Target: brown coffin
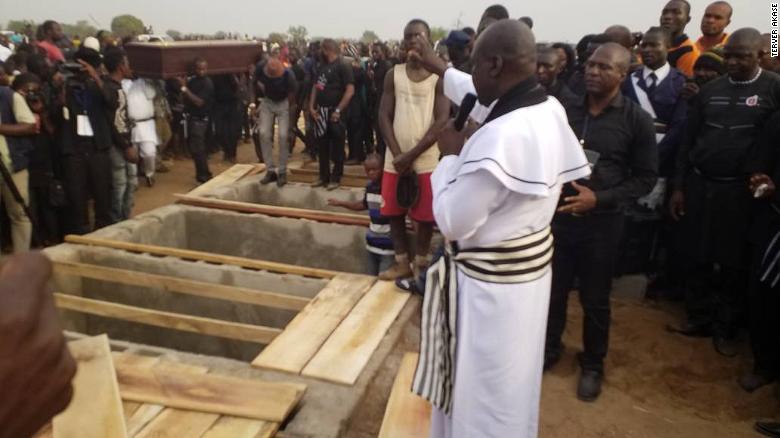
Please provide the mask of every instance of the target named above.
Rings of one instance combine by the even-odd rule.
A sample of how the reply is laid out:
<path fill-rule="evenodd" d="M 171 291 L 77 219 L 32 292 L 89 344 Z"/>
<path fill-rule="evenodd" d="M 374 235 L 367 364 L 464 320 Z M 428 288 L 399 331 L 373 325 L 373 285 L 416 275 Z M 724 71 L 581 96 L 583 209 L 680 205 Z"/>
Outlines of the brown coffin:
<path fill-rule="evenodd" d="M 136 43 L 126 44 L 125 49 L 132 69 L 138 76 L 164 79 L 180 76 L 185 76 L 192 73 L 194 58 L 201 57 L 208 61 L 208 75 L 216 74 L 246 72 L 249 66 L 255 64 L 262 50 L 259 43 L 225 40 L 216 41 L 203 41 Z"/>

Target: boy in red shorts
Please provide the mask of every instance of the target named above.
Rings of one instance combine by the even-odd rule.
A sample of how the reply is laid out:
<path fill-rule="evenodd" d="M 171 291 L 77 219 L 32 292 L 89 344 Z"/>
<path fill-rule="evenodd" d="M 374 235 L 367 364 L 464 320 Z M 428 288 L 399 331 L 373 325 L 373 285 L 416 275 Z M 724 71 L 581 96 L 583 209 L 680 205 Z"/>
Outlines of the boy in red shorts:
<path fill-rule="evenodd" d="M 434 222 L 430 176 L 438 163 L 439 154 L 436 145 L 437 133 L 446 122 L 449 114 L 449 102 L 443 93 L 441 78 L 428 72 L 415 62 L 411 61 L 394 67 L 385 77 L 384 90 L 379 112 L 379 124 L 387 146 L 382 184 L 382 216 L 390 218 L 395 256 L 395 264 L 378 276 L 383 280 L 392 280 L 409 277 L 426 268 L 430 262 L 430 245 Z M 399 177 L 412 172 L 418 177 L 419 194 L 416 203 L 407 209 L 400 206 L 396 196 Z M 412 20 L 405 26 L 403 46 L 405 50 L 418 50 L 414 41 L 419 35 L 429 39 L 430 31 L 428 24 L 421 20 Z M 406 214 L 415 222 L 416 246 L 413 272 L 409 255 L 406 228 Z"/>

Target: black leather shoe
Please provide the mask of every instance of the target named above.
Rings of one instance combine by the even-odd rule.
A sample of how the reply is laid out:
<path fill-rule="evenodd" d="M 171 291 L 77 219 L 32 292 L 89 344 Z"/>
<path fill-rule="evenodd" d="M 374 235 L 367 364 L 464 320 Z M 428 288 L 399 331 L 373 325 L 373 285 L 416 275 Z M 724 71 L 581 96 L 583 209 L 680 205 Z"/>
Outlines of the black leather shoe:
<path fill-rule="evenodd" d="M 780 438 L 780 423 L 776 422 L 766 421 L 757 421 L 754 426 L 756 431 L 766 436 Z"/>
<path fill-rule="evenodd" d="M 416 281 L 412 278 L 397 278 L 395 282 L 396 287 L 409 293 L 422 296 L 423 294 L 418 285 Z"/>
<path fill-rule="evenodd" d="M 281 173 L 278 175 L 277 182 L 277 186 L 281 188 L 287 184 L 287 178 L 285 173 Z"/>
<path fill-rule="evenodd" d="M 264 177 L 260 182 L 262 185 L 266 185 L 272 182 L 277 181 L 277 174 L 274 172 L 269 171 L 268 173 L 267 171 Z"/>
<path fill-rule="evenodd" d="M 589 402 L 593 402 L 599 397 L 601 390 L 603 375 L 596 371 L 582 370 L 580 375 L 577 392 L 577 398 L 582 401 Z"/>
<path fill-rule="evenodd" d="M 742 376 L 738 379 L 738 383 L 741 388 L 747 392 L 751 393 L 758 389 L 771 383 L 775 380 L 770 377 L 760 374 L 751 372 Z"/>
<path fill-rule="evenodd" d="M 731 358 L 736 357 L 738 353 L 737 345 L 734 339 L 730 339 L 725 337 L 717 336 L 713 338 L 713 345 L 716 351 L 720 354 L 726 357 Z"/>
<path fill-rule="evenodd" d="M 676 326 L 668 325 L 666 327 L 667 331 L 689 337 L 703 338 L 712 336 L 712 330 L 710 324 L 694 324 L 687 322 L 680 326 Z"/>
<path fill-rule="evenodd" d="M 547 371 L 554 367 L 561 359 L 561 353 L 549 353 L 545 350 L 543 369 L 543 371 Z"/>

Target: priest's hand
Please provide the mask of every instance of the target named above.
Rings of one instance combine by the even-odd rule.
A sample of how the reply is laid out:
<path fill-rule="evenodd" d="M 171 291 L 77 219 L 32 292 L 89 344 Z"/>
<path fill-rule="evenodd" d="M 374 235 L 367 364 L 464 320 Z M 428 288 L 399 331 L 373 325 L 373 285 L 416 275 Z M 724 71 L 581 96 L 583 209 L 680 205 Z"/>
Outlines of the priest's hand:
<path fill-rule="evenodd" d="M 758 199 L 768 199 L 775 193 L 776 187 L 772 179 L 768 175 L 758 173 L 752 175 L 749 181 L 749 188 L 754 197 Z"/>
<path fill-rule="evenodd" d="M 2 393 L 0 400 L 0 437 L 22 437 L 31 436 L 57 414 L 67 407 L 72 397 L 71 381 L 76 371 L 76 364 L 68 350 L 52 295 L 47 285 L 52 273 L 51 263 L 42 254 L 32 252 L 11 257 L 5 264 L 0 272 L 0 386 Z"/>
<path fill-rule="evenodd" d="M 685 203 L 684 194 L 682 190 L 675 190 L 672 194 L 670 198 L 669 205 L 669 211 L 671 216 L 675 221 L 679 221 L 685 214 Z"/>
<path fill-rule="evenodd" d="M 685 83 L 685 85 L 680 94 L 684 100 L 689 100 L 697 95 L 701 91 L 699 86 L 696 82 L 690 81 Z"/>
<path fill-rule="evenodd" d="M 597 201 L 595 193 L 589 188 L 579 184 L 575 181 L 570 182 L 574 189 L 578 191 L 577 195 L 564 198 L 565 205 L 559 208 L 558 212 L 562 213 L 579 214 L 585 213 L 596 207 Z"/>
<path fill-rule="evenodd" d="M 442 156 L 453 155 L 459 155 L 466 141 L 466 130 L 456 131 L 454 124 L 454 119 L 450 119 L 440 132 L 437 140 L 439 149 L 442 155 Z"/>
<path fill-rule="evenodd" d="M 415 36 L 410 45 L 407 57 L 409 61 L 419 62 L 424 69 L 443 78 L 444 72 L 448 69 L 446 62 L 438 56 L 431 45 L 430 41 L 422 35 Z"/>

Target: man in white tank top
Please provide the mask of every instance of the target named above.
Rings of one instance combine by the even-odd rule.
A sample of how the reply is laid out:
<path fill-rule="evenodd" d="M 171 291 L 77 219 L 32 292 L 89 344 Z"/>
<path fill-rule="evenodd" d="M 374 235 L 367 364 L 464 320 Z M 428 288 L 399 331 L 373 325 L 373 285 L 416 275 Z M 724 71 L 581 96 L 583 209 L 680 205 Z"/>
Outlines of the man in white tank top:
<path fill-rule="evenodd" d="M 381 215 L 390 218 L 396 263 L 378 276 L 382 280 L 391 280 L 413 276 L 408 248 L 406 230 L 406 215 L 416 222 L 416 246 L 414 264 L 415 273 L 426 269 L 430 261 L 429 253 L 434 221 L 432 205 L 431 175 L 439 160 L 439 151 L 435 146 L 438 132 L 446 122 L 449 114 L 449 101 L 444 97 L 442 81 L 438 76 L 427 71 L 416 60 L 395 66 L 385 77 L 384 90 L 379 112 L 379 126 L 386 144 L 384 171 L 382 183 L 382 199 Z M 410 207 L 397 199 L 398 180 L 409 174 L 416 174 L 419 196 Z M 419 36 L 429 40 L 430 30 L 428 24 L 421 20 L 412 20 L 404 28 L 403 50 L 414 49 L 415 39 Z"/>

